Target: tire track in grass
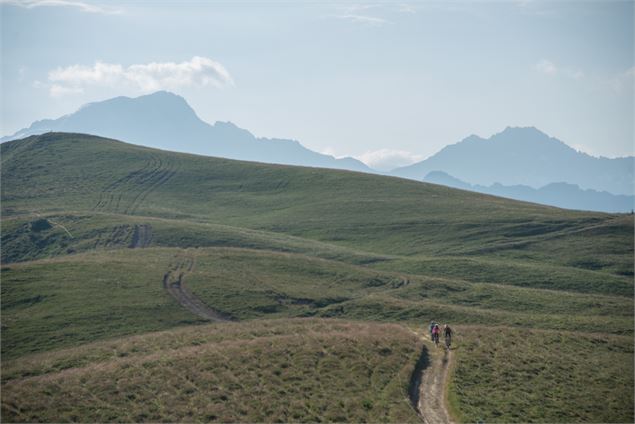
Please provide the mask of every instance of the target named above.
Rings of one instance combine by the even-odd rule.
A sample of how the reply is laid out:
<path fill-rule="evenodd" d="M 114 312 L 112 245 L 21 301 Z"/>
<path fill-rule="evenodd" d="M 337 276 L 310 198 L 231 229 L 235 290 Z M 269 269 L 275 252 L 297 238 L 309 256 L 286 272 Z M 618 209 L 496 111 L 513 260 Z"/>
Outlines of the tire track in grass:
<path fill-rule="evenodd" d="M 122 192 L 120 190 L 128 182 L 144 175 L 149 172 L 151 173 L 153 168 L 156 167 L 156 158 L 153 154 L 149 160 L 145 162 L 143 167 L 128 174 L 116 180 L 104 188 L 101 192 L 97 203 L 93 208 L 93 210 L 103 210 L 115 202 L 115 196 L 118 195 L 117 206 L 118 207 Z"/>
<path fill-rule="evenodd" d="M 140 173 L 138 181 L 133 182 L 133 187 L 126 191 L 132 196 L 132 200 L 126 206 L 123 213 L 128 214 L 134 207 L 137 201 L 146 191 L 150 191 L 154 187 L 156 179 L 162 176 L 165 172 L 166 165 L 164 163 L 159 157 L 154 156 L 155 166 L 150 172 L 141 174 Z M 119 208 L 119 202 L 117 206 Z"/>
<path fill-rule="evenodd" d="M 126 210 L 125 213 L 134 213 L 145 200 L 149 194 L 157 188 L 165 183 L 173 177 L 176 173 L 176 167 L 168 160 L 164 166 L 161 160 L 159 170 L 148 179 L 149 184 L 136 195 L 131 203 Z"/>
<path fill-rule="evenodd" d="M 186 256 L 177 260 L 164 275 L 163 280 L 163 286 L 176 300 L 180 304 L 194 314 L 202 318 L 218 322 L 231 321 L 232 317 L 229 315 L 216 310 L 208 306 L 191 292 L 189 290 L 185 284 L 185 275 L 193 270 L 194 264 L 194 258 L 190 256 Z"/>
<path fill-rule="evenodd" d="M 143 167 L 132 172 L 118 179 L 107 186 L 101 193 L 98 201 L 92 210 L 111 210 L 118 211 L 122 209 L 124 214 L 134 213 L 152 191 L 169 180 L 176 174 L 176 170 L 171 161 L 163 159 L 156 155 L 151 155 L 149 160 L 145 163 Z M 128 202 L 124 202 L 128 199 L 132 199 Z"/>

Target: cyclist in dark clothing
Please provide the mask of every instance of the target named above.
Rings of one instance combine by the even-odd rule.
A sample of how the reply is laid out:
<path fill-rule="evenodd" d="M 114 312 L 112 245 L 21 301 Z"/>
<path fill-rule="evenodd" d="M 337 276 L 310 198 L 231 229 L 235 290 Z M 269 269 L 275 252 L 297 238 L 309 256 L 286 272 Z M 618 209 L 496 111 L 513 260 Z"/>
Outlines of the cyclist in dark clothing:
<path fill-rule="evenodd" d="M 443 332 L 445 339 L 446 348 L 449 349 L 450 349 L 452 334 L 453 336 L 453 331 L 450 327 L 449 325 L 445 324 L 444 327 Z"/>

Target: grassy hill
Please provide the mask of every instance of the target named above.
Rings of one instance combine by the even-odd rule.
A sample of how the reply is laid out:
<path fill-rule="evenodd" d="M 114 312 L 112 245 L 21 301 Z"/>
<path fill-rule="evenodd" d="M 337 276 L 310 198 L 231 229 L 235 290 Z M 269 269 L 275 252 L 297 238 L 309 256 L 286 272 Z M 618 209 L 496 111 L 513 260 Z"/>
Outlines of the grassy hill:
<path fill-rule="evenodd" d="M 309 394 L 288 391 L 273 396 L 279 381 L 260 377 L 260 389 L 272 396 L 271 414 L 261 415 L 246 410 L 240 415 L 226 415 L 237 407 L 228 399 L 214 399 L 220 412 L 202 416 L 204 407 L 194 401 L 190 417 L 167 401 L 158 414 L 143 412 L 135 401 L 64 409 L 48 414 L 60 394 L 25 378 L 40 373 L 37 363 L 49 355 L 80 356 L 103 343 L 129 343 L 121 336 L 146 337 L 160 344 L 184 334 L 207 332 L 204 320 L 183 308 L 163 289 L 162 280 L 168 271 L 186 260 L 192 268 L 183 275 L 191 292 L 210 307 L 263 333 L 252 336 L 266 338 L 266 326 L 285 328 L 291 317 L 296 326 L 316 326 L 315 317 L 337 318 L 346 331 L 383 322 L 420 328 L 432 319 L 461 325 L 450 395 L 454 415 L 472 421 L 632 421 L 632 375 L 633 309 L 633 216 L 568 211 L 394 178 L 342 171 L 258 164 L 160 151 L 87 135 L 50 133 L 0 145 L 2 165 L 2 371 L 21 369 L 14 381 L 3 381 L 3 419 L 25 421 L 77 419 L 86 421 L 219 419 L 248 420 L 312 420 L 321 415 L 331 420 L 408 420 L 412 413 L 401 382 L 387 392 L 375 385 L 344 406 L 358 415 L 341 415 L 342 407 L 328 415 L 322 405 L 345 396 L 328 384 L 319 387 L 323 398 L 308 408 Z M 82 390 L 113 391 L 81 371 L 57 374 L 45 380 L 82 405 Z M 120 391 L 169 390 L 159 375 L 170 368 L 161 367 Z M 399 349 L 410 352 L 387 372 L 396 375 L 414 364 L 411 355 L 421 347 L 403 335 Z M 98 368 L 104 377 L 125 372 L 117 362 L 101 368 L 99 355 L 89 354 L 80 361 L 82 369 Z M 515 407 L 506 397 L 508 379 L 531 400 L 531 406 Z M 593 362 L 611 361 L 610 374 L 620 378 L 617 388 L 588 367 Z M 611 400 L 609 412 L 583 405 L 592 397 Z M 296 359 L 310 353 L 295 341 L 284 348 Z M 230 372 L 225 379 L 204 382 L 215 387 L 233 387 Z M 252 344 L 241 345 L 223 358 L 249 354 Z M 162 361 L 173 363 L 180 354 L 177 349 L 161 352 Z M 210 326 L 237 329 L 229 338 L 241 339 L 241 323 Z M 541 363 L 550 357 L 548 385 L 531 383 L 546 378 Z M 394 394 L 409 412 L 388 405 Z M 489 369 L 505 370 L 493 380 L 482 373 Z M 215 352 L 226 348 L 214 339 L 206 346 Z M 202 395 L 197 382 L 192 383 L 192 399 Z M 115 408 L 127 409 L 126 415 L 109 418 Z M 489 339 L 496 339 L 496 354 L 489 350 Z M 578 388 L 575 397 L 566 388 L 573 383 Z M 495 392 L 483 400 L 485 385 Z M 326 338 L 323 347 L 341 342 Z M 31 390 L 39 396 L 21 396 Z M 356 379 L 356 370 L 345 378 Z"/>
<path fill-rule="evenodd" d="M 396 422 L 415 421 L 417 417 L 406 396 L 409 379 L 420 352 L 420 344 L 413 333 L 398 325 L 312 320 L 265 321 L 204 326 L 132 337 L 106 343 L 102 342 L 16 362 L 3 371 L 3 418 L 8 421 L 51 422 L 86 421 L 90 422 L 191 421 L 252 422 L 272 421 L 291 422 L 296 420 L 351 422 L 385 421 Z"/>

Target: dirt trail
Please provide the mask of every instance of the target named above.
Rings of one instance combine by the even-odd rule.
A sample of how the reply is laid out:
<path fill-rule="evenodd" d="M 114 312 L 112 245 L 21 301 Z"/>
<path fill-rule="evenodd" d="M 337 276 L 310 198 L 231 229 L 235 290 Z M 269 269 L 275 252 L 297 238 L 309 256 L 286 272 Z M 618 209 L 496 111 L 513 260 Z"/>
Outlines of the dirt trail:
<path fill-rule="evenodd" d="M 164 274 L 163 281 L 163 286 L 180 304 L 191 312 L 203 318 L 213 321 L 230 321 L 231 317 L 209 307 L 187 289 L 184 279 L 185 275 L 193 269 L 195 260 L 191 257 L 183 257 L 171 266 L 169 270 Z"/>
<path fill-rule="evenodd" d="M 135 225 L 133 230 L 132 239 L 129 248 L 144 248 L 149 246 L 152 240 L 152 226 L 148 224 L 142 224 L 138 225 Z"/>
<path fill-rule="evenodd" d="M 410 387 L 410 400 L 425 424 L 443 424 L 452 422 L 446 407 L 445 398 L 445 393 L 449 370 L 452 357 L 452 352 L 448 351 L 441 347 L 436 347 L 431 343 L 426 342 L 422 350 L 421 356 L 418 362 L 412 377 Z"/>

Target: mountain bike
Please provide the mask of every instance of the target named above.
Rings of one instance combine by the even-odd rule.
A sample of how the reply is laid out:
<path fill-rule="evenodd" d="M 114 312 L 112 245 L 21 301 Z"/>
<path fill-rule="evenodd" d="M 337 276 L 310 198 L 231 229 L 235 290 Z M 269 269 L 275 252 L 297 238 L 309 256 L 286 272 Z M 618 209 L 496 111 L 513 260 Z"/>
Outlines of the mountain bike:
<path fill-rule="evenodd" d="M 439 334 L 437 333 L 435 334 L 433 334 L 433 341 L 436 347 L 438 347 L 439 341 Z"/>
<path fill-rule="evenodd" d="M 445 336 L 445 345 L 447 350 L 450 350 L 451 342 L 451 335 L 449 334 Z"/>

